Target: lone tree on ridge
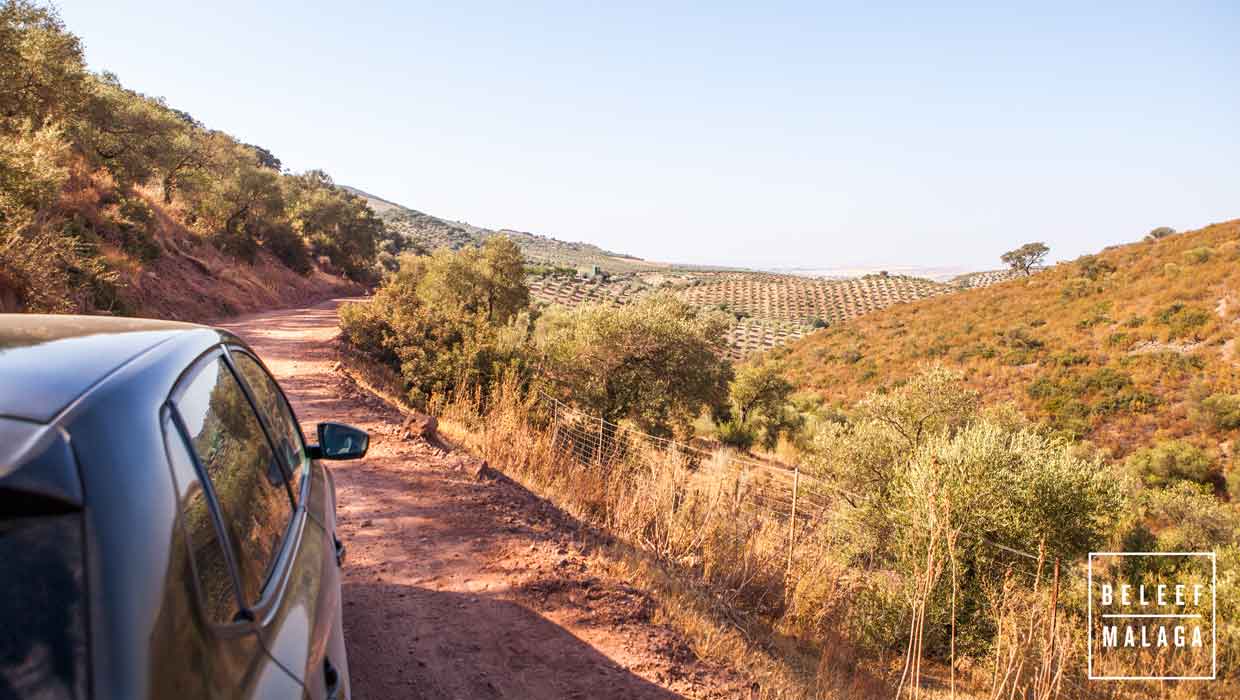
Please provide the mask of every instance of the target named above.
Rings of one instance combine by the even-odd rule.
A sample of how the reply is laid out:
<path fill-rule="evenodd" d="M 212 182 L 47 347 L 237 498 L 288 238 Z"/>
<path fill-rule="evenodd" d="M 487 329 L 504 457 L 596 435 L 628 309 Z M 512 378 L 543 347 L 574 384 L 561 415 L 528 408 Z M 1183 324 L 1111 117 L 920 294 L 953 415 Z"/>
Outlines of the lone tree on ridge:
<path fill-rule="evenodd" d="M 1026 244 L 1014 250 L 1006 252 L 1001 256 L 1001 260 L 1015 271 L 1030 275 L 1035 267 L 1042 263 L 1049 251 L 1049 247 L 1040 241 Z"/>

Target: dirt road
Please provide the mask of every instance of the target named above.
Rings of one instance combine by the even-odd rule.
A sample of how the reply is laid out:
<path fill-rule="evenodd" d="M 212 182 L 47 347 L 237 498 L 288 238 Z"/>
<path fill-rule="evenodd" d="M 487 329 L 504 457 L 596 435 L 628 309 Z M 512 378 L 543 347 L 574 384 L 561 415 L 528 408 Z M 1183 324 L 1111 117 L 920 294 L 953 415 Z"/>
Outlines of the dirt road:
<path fill-rule="evenodd" d="M 348 549 L 344 578 L 345 630 L 354 695 L 360 700 L 399 699 L 575 698 L 745 698 L 742 681 L 729 672 L 700 663 L 677 633 L 649 621 L 655 604 L 647 593 L 599 572 L 572 517 L 506 479 L 477 481 L 461 454 L 450 454 L 424 442 L 399 439 L 400 413 L 335 369 L 336 301 L 313 307 L 256 314 L 222 324 L 252 343 L 289 394 L 307 435 L 323 420 L 343 421 L 371 431 L 371 448 L 366 459 L 333 466 L 338 488 L 340 531 Z"/>

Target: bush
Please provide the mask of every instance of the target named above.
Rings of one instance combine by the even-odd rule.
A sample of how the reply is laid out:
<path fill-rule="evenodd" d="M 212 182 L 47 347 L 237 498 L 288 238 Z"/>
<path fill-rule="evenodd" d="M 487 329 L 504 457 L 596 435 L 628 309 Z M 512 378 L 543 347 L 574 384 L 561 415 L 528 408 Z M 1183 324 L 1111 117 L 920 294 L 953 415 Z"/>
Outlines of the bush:
<path fill-rule="evenodd" d="M 217 230 L 208 236 L 208 241 L 221 252 L 251 264 L 255 262 L 258 250 L 258 245 L 254 238 L 246 232 L 234 229 L 227 229 L 223 228 Z"/>
<path fill-rule="evenodd" d="M 258 236 L 262 243 L 263 247 L 286 266 L 300 274 L 307 274 L 312 268 L 309 251 L 303 239 L 288 223 L 281 221 L 266 222 L 258 228 Z"/>
<path fill-rule="evenodd" d="M 748 450 L 754 445 L 757 439 L 757 431 L 753 426 L 744 424 L 735 417 L 717 424 L 717 437 L 721 443 L 742 450 Z"/>
<path fill-rule="evenodd" d="M 790 399 L 794 386 L 783 377 L 783 367 L 774 360 L 744 365 L 737 372 L 729 388 L 729 432 L 733 434 L 746 432 L 751 434 L 748 444 L 743 445 L 747 450 L 760 435 L 763 446 L 770 450 L 776 445 L 781 434 L 785 435 L 794 432 L 801 424 L 799 413 L 793 409 Z M 723 438 L 724 430 L 719 433 L 726 444 L 730 444 Z"/>
<path fill-rule="evenodd" d="M 855 418 L 846 424 L 823 424 L 812 440 L 807 467 L 857 495 L 840 505 L 851 535 L 831 549 L 847 563 L 862 570 L 866 612 L 877 620 L 898 620 L 904 611 L 906 624 L 880 624 L 881 632 L 867 636 L 868 623 L 859 620 L 855 633 L 894 650 L 907 640 L 907 597 L 923 582 L 930 533 L 938 528 L 965 533 L 953 554 L 961 576 L 956 625 L 960 647 L 973 652 L 984 650 L 992 633 L 986 592 L 1002 581 L 1004 554 L 979 542 L 977 537 L 1034 552 L 1043 541 L 1051 554 L 1071 559 L 1107 542 L 1122 500 L 1118 484 L 1095 458 L 1080 458 L 1070 444 L 1029 427 L 1015 410 L 985 410 L 957 373 L 934 367 L 886 394 L 873 394 L 860 404 Z M 925 645 L 931 655 L 947 654 L 951 586 L 944 583 L 934 588 L 930 605 L 935 623 L 927 622 Z"/>
<path fill-rule="evenodd" d="M 1085 277 L 1076 277 L 1068 280 L 1061 291 L 1061 297 L 1065 300 L 1072 300 L 1082 298 L 1090 295 L 1099 290 L 1096 283 L 1089 278 Z"/>
<path fill-rule="evenodd" d="M 1211 248 L 1202 246 L 1191 249 L 1184 252 L 1183 256 L 1186 262 L 1190 264 L 1202 264 L 1208 262 L 1214 254 Z"/>
<path fill-rule="evenodd" d="M 1146 240 L 1151 241 L 1156 241 L 1176 234 L 1176 230 L 1170 227 L 1162 226 L 1164 227 L 1158 227 L 1150 231 L 1146 236 Z"/>
<path fill-rule="evenodd" d="M 847 349 L 841 355 L 841 360 L 848 364 L 855 364 L 863 358 L 863 354 L 858 350 L 854 348 Z"/>
<path fill-rule="evenodd" d="M 1172 340 L 1180 338 L 1196 337 L 1196 331 L 1214 319 L 1214 314 L 1208 309 L 1190 306 L 1177 302 L 1159 311 L 1154 318 L 1157 323 L 1168 326 L 1168 339 Z"/>
<path fill-rule="evenodd" d="M 545 377 L 589 411 L 614 423 L 627 419 L 644 431 L 662 436 L 686 432 L 705 408 L 718 413 L 726 403 L 732 365 L 723 357 L 725 332 L 732 321 L 722 312 L 705 312 L 673 296 L 647 295 L 626 306 L 589 305 L 567 310 L 553 310 L 538 320 L 537 337 Z"/>
<path fill-rule="evenodd" d="M 1240 395 L 1216 393 L 1207 397 L 1200 402 L 1200 410 L 1212 428 L 1219 430 L 1232 430 L 1240 427 Z"/>
<path fill-rule="evenodd" d="M 1209 456 L 1202 450 L 1186 442 L 1175 440 L 1161 443 L 1134 453 L 1127 459 L 1126 464 L 1148 486 L 1162 487 L 1184 480 L 1200 484 L 1213 483 L 1218 477 L 1218 471 Z"/>
<path fill-rule="evenodd" d="M 1007 346 L 1015 350 L 1038 350 L 1044 347 L 1044 342 L 1036 337 L 1025 327 L 1019 327 L 1009 330 L 1004 337 L 1004 341 Z"/>
<path fill-rule="evenodd" d="M 1115 272 L 1117 268 L 1113 263 L 1106 259 L 1093 255 L 1086 255 L 1077 260 L 1077 264 L 1082 276 L 1092 281 L 1097 281 Z"/>
<path fill-rule="evenodd" d="M 469 283 L 473 276 L 480 276 L 483 264 L 474 248 L 456 253 L 445 253 L 430 259 L 405 257 L 399 271 L 388 279 L 369 304 L 348 304 L 340 309 L 342 334 L 348 346 L 395 371 L 403 379 L 408 399 L 413 405 L 425 408 L 436 394 L 448 398 L 477 389 L 488 390 L 506 371 L 523 383 L 530 377 L 530 318 L 523 308 L 505 308 L 504 315 L 486 313 L 488 308 L 496 312 L 495 291 L 520 283 L 523 273 L 521 264 L 506 272 L 516 276 L 497 275 L 486 285 Z M 466 284 L 449 297 L 439 284 L 449 269 L 461 275 Z"/>

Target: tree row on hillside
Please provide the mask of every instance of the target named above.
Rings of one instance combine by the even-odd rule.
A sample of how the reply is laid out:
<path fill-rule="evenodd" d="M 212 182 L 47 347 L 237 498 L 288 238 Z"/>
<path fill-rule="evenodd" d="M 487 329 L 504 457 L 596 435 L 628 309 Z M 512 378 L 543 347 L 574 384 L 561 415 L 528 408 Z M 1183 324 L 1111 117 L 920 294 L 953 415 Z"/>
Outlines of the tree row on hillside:
<path fill-rule="evenodd" d="M 401 248 L 362 200 L 336 187 L 323 171 L 285 175 L 280 160 L 266 149 L 241 142 L 152 97 L 128 89 L 111 73 L 93 74 L 85 66 L 81 41 L 67 30 L 54 10 L 26 0 L 6 0 L 0 7 L 0 271 L 0 302 L 26 310 L 105 309 L 118 292 L 109 249 L 142 264 L 164 252 L 154 232 L 164 215 L 240 261 L 251 262 L 263 251 L 302 274 L 320 260 L 355 280 L 371 279 L 377 250 Z"/>

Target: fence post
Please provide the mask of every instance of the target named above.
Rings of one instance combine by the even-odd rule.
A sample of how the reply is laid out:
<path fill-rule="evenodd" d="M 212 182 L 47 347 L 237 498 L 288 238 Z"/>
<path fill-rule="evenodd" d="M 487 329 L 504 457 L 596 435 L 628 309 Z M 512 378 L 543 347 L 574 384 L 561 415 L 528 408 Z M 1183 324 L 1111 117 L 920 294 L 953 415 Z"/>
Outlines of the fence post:
<path fill-rule="evenodd" d="M 785 580 L 787 580 L 791 569 L 795 544 L 795 531 L 797 504 L 799 488 L 799 466 L 794 466 L 794 479 L 791 508 L 789 527 L 789 545 L 787 562 Z"/>
<path fill-rule="evenodd" d="M 604 427 L 605 423 L 603 416 L 600 413 L 599 421 L 598 449 L 596 455 L 596 462 L 601 465 L 603 462 Z"/>

